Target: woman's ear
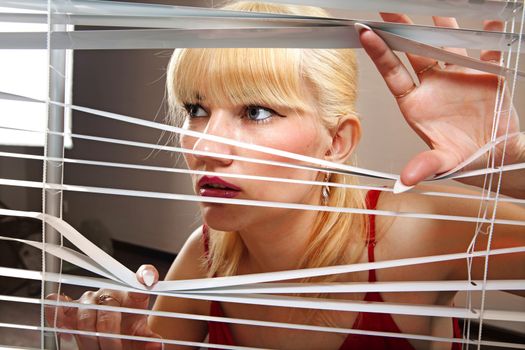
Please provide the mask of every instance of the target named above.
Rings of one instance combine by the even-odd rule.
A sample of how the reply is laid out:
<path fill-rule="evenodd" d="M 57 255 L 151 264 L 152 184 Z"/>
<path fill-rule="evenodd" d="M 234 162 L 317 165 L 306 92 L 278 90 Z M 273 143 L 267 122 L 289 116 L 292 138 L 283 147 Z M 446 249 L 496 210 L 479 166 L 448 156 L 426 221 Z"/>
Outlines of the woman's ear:
<path fill-rule="evenodd" d="M 331 131 L 332 141 L 330 149 L 325 155 L 325 159 L 333 162 L 344 163 L 351 155 L 355 149 L 361 137 L 361 127 L 360 122 L 356 116 L 341 116 L 338 125 Z"/>

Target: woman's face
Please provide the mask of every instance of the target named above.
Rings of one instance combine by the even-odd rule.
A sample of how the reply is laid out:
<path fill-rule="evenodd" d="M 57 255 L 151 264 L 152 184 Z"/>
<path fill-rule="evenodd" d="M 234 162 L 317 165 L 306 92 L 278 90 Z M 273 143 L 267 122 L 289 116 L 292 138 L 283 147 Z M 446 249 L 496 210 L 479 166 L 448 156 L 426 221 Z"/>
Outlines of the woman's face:
<path fill-rule="evenodd" d="M 209 101 L 204 95 L 198 103 L 184 105 L 187 112 L 184 128 L 231 139 L 322 159 L 330 148 L 331 142 L 330 134 L 314 112 L 299 112 L 285 107 L 268 105 L 262 106 L 229 105 L 216 101 Z M 315 186 L 224 177 L 219 179 L 200 175 L 192 175 L 194 189 L 197 195 L 253 200 L 311 204 L 320 204 L 321 186 Z M 310 180 L 322 180 L 322 176 L 319 172 L 207 156 L 186 154 L 185 158 L 189 169 L 232 174 L 254 175 L 280 178 Z M 236 231 L 271 220 L 285 219 L 292 209 L 282 209 L 210 203 L 200 203 L 204 221 L 212 228 L 225 231 Z M 283 162 L 298 162 L 286 158 L 188 136 L 182 136 L 181 141 L 182 147 L 193 150 Z M 313 97 L 305 96 L 310 99 L 313 107 Z M 224 186 L 230 189 L 219 188 Z"/>

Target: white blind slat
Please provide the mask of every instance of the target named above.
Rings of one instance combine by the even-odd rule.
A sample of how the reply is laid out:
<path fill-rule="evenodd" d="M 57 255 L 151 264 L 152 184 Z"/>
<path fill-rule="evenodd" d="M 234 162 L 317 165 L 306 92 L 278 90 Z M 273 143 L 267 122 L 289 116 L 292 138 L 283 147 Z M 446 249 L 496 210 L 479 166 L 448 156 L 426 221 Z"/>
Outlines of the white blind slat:
<path fill-rule="evenodd" d="M 519 1 L 467 0 L 441 1 L 437 0 L 333 0 L 329 1 L 319 0 L 272 0 L 268 2 L 316 6 L 334 9 L 373 12 L 389 12 L 450 17 L 462 17 L 478 19 L 491 19 L 510 20 L 523 5 Z M 116 14 L 132 16 L 172 16 L 185 10 L 187 14 L 195 13 L 213 13 L 214 10 L 177 6 L 154 4 L 129 3 L 113 1 L 79 0 L 74 1 L 60 0 L 54 0 L 52 8 L 53 13 L 59 12 L 71 14 L 98 14 L 102 15 L 111 14 Z M 0 6 L 40 11 L 47 11 L 47 0 L 0 0 Z M 223 10 L 224 13 L 231 12 Z"/>

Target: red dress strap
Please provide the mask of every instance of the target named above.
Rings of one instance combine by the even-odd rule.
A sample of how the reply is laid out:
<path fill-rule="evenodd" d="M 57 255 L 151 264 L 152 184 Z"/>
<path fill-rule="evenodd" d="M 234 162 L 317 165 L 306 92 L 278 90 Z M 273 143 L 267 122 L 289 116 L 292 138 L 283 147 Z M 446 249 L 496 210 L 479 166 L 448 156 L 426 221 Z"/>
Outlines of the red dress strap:
<path fill-rule="evenodd" d="M 235 342 L 229 324 L 224 322 L 217 322 L 209 321 L 208 324 L 209 343 L 214 344 L 218 344 L 235 346 Z M 225 317 L 224 312 L 220 303 L 216 301 L 211 301 L 210 306 L 210 316 L 219 317 Z"/>
<path fill-rule="evenodd" d="M 375 218 L 375 214 L 371 214 L 367 217 L 369 218 L 368 225 L 369 223 L 367 244 L 368 254 L 368 262 L 375 262 L 374 250 L 376 243 Z M 376 209 L 377 204 L 381 191 L 375 190 L 369 190 L 366 196 L 366 208 L 370 210 Z M 369 275 L 368 282 L 376 282 L 376 277 L 375 270 L 369 270 Z"/>

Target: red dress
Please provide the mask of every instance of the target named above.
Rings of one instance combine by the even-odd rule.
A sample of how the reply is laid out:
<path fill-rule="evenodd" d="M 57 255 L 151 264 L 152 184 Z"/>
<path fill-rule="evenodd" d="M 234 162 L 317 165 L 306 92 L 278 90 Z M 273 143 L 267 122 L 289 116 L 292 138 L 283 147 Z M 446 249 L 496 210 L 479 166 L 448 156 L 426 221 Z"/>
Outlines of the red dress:
<path fill-rule="evenodd" d="M 389 349 L 404 350 L 414 350 L 414 347 L 409 343 L 407 339 L 402 338 L 349 334 L 341 346 L 340 350 L 360 349 L 375 350 L 385 350 Z M 380 313 L 372 313 L 360 312 L 357 317 L 351 329 L 383 332 L 402 333 L 390 314 Z M 209 342 L 214 344 L 235 345 L 231 331 L 227 323 L 217 322 L 208 322 Z M 375 240 L 375 215 L 369 215 L 368 261 L 375 262 L 374 254 Z M 366 202 L 368 209 L 375 209 L 380 193 L 379 191 L 369 191 L 367 195 Z M 210 314 L 212 316 L 224 317 L 224 313 L 219 302 L 211 301 Z M 383 302 L 382 295 L 378 292 L 367 292 L 363 301 L 378 302 Z M 457 319 L 453 319 L 453 332 L 455 338 L 461 338 L 461 332 Z M 209 239 L 207 227 L 203 226 L 203 237 L 205 248 L 206 255 L 209 249 L 208 244 Z M 376 282 L 376 277 L 375 270 L 369 270 L 368 282 Z M 452 343 L 451 350 L 461 350 L 461 343 Z"/>

